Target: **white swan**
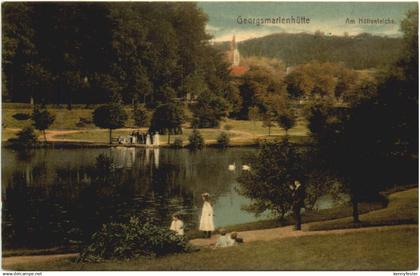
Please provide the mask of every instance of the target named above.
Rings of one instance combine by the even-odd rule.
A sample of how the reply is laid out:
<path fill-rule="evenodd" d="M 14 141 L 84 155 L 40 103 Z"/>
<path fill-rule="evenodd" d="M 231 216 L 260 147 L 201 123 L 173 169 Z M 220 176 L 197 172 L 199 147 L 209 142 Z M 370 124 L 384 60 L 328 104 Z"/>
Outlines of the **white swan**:
<path fill-rule="evenodd" d="M 242 170 L 249 171 L 250 171 L 250 166 L 248 165 L 242 165 Z"/>
<path fill-rule="evenodd" d="M 234 162 L 232 165 L 231 163 L 228 167 L 229 172 L 230 171 L 234 171 L 236 169 L 236 165 Z"/>

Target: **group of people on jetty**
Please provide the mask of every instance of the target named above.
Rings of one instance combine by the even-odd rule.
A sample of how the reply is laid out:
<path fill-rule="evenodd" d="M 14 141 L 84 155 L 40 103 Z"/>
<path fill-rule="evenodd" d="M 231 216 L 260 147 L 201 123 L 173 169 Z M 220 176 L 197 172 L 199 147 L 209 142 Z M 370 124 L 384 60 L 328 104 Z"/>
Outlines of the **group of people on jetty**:
<path fill-rule="evenodd" d="M 159 146 L 160 144 L 160 140 L 159 133 L 157 132 L 147 131 L 149 132 L 145 133 L 138 131 L 134 131 L 130 134 L 132 135 L 118 137 L 118 143 L 121 144 L 143 144 L 147 146 Z"/>
<path fill-rule="evenodd" d="M 202 194 L 203 204 L 200 220 L 199 229 L 203 234 L 204 238 L 210 239 L 213 231 L 215 231 L 214 218 L 214 213 L 212 204 L 210 200 L 210 196 L 207 192 Z M 227 247 L 235 245 L 239 243 L 243 243 L 243 239 L 235 232 L 231 233 L 228 236 L 225 229 L 222 228 L 217 231 L 221 234 L 214 245 L 215 248 Z M 179 214 L 173 214 L 172 217 L 172 221 L 170 226 L 170 230 L 174 231 L 178 235 L 184 236 L 184 224 Z"/>

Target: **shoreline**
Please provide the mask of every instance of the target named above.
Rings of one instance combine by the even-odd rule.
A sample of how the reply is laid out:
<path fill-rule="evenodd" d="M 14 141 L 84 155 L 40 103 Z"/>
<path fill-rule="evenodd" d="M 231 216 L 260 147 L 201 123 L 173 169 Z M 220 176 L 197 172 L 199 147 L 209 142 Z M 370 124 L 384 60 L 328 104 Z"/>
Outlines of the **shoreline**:
<path fill-rule="evenodd" d="M 176 147 L 171 144 L 162 144 L 158 146 L 147 146 L 143 144 L 118 144 L 114 143 L 112 144 L 100 142 L 96 142 L 80 141 L 74 140 L 76 141 L 48 141 L 48 143 L 41 142 L 35 146 L 30 149 L 50 148 L 55 149 L 90 148 L 110 148 L 115 147 L 134 148 L 155 149 L 159 148 L 182 149 L 188 149 L 188 143 L 180 147 Z M 205 147 L 214 148 L 219 148 L 221 149 L 226 148 L 243 147 L 247 147 L 258 148 L 263 140 L 271 140 L 284 137 L 285 136 L 273 136 L 269 137 L 263 137 L 257 138 L 253 140 L 241 141 L 233 141 L 227 146 L 223 147 L 215 142 L 205 142 Z M 302 145 L 310 145 L 309 141 L 301 141 L 304 140 L 308 140 L 311 138 L 307 136 L 289 136 L 291 143 L 294 143 Z M 1 147 L 13 149 L 13 146 L 7 141 L 2 141 Z"/>

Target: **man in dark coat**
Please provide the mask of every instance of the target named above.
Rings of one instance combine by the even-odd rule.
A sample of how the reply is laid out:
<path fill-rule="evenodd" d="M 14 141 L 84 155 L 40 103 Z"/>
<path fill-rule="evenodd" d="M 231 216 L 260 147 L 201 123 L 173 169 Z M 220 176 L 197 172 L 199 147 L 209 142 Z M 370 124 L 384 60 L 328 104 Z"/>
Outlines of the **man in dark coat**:
<path fill-rule="evenodd" d="M 293 185 L 290 185 L 290 189 L 292 190 L 293 208 L 296 224 L 296 230 L 301 230 L 301 209 L 304 205 L 304 196 L 305 198 L 304 192 L 304 188 L 299 181 L 295 180 Z"/>

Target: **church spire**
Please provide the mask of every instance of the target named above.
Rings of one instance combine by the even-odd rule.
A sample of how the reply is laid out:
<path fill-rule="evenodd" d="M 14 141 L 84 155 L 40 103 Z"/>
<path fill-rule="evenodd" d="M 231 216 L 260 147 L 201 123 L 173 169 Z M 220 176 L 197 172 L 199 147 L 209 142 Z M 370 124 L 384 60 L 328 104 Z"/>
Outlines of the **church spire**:
<path fill-rule="evenodd" d="M 240 62 L 240 57 L 239 52 L 237 48 L 236 42 L 236 38 L 235 35 L 233 35 L 231 43 L 231 47 L 232 63 L 233 66 L 238 66 Z"/>
<path fill-rule="evenodd" d="M 236 39 L 235 35 L 233 35 L 231 45 L 231 49 L 234 50 L 236 49 Z"/>

